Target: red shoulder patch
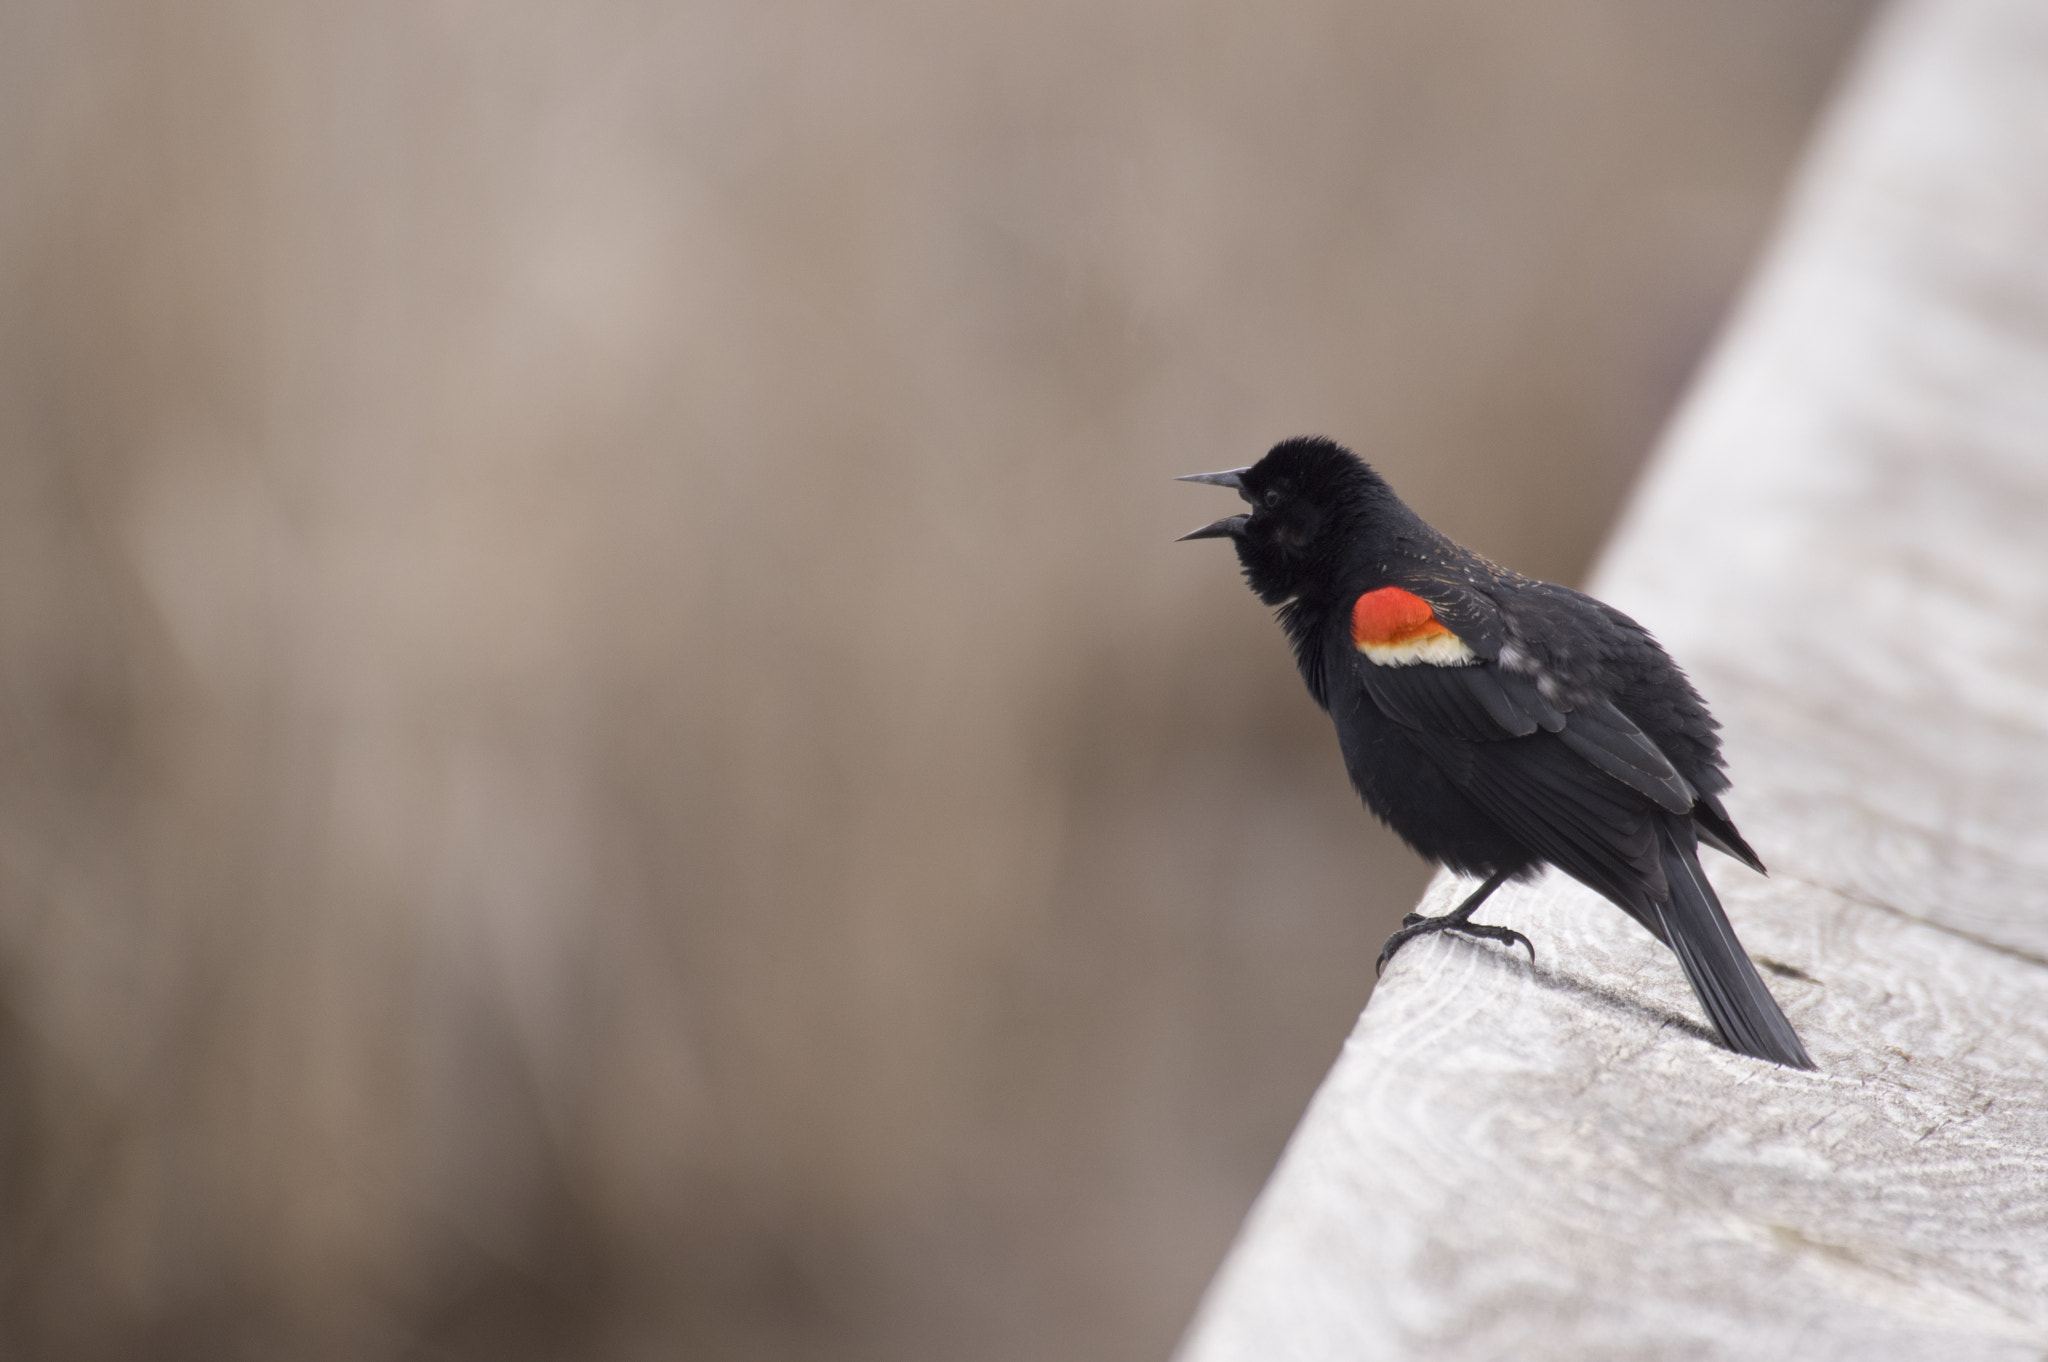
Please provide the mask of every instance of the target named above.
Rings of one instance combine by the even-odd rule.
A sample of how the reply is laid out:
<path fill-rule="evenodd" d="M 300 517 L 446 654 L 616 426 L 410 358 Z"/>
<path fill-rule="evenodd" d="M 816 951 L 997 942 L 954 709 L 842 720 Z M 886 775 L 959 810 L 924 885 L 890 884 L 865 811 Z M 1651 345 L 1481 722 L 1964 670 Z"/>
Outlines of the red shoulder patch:
<path fill-rule="evenodd" d="M 1352 635 L 1355 646 L 1361 648 L 1385 648 L 1421 641 L 1433 635 L 1447 635 L 1451 632 L 1437 620 L 1431 607 L 1425 600 L 1399 587 L 1390 586 L 1362 594 L 1354 604 L 1352 612 Z"/>

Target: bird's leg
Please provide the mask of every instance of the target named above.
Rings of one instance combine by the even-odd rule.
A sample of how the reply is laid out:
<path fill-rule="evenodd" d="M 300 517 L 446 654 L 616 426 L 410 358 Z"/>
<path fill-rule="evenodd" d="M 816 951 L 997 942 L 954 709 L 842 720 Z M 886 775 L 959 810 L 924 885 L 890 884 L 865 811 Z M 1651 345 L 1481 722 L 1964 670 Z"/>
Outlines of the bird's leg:
<path fill-rule="evenodd" d="M 1449 931 L 1472 938 L 1500 941 L 1511 946 L 1519 944 L 1528 950 L 1533 965 L 1535 957 L 1532 943 L 1522 934 L 1504 926 L 1471 923 L 1469 919 L 1475 910 L 1509 878 L 1509 872 L 1503 871 L 1493 875 L 1449 913 L 1434 918 L 1410 912 L 1405 918 L 1403 926 L 1388 938 L 1376 962 L 1376 976 L 1403 945 L 1416 937 L 1442 931 Z"/>

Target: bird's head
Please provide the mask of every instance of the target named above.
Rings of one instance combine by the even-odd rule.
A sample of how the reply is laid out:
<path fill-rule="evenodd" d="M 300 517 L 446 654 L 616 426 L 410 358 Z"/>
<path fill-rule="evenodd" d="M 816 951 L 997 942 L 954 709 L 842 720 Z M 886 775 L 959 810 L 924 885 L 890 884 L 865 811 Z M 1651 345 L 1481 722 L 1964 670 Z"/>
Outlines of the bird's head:
<path fill-rule="evenodd" d="M 1189 475 L 1179 480 L 1209 483 L 1236 490 L 1252 509 L 1247 513 L 1225 517 L 1187 535 L 1183 539 L 1228 538 L 1234 541 L 1248 585 L 1266 604 L 1275 605 L 1302 594 L 1305 584 L 1338 571 L 1379 503 L 1393 499 L 1383 480 L 1359 458 L 1335 442 L 1319 437 L 1301 437 L 1279 443 L 1253 466 L 1219 473 Z"/>

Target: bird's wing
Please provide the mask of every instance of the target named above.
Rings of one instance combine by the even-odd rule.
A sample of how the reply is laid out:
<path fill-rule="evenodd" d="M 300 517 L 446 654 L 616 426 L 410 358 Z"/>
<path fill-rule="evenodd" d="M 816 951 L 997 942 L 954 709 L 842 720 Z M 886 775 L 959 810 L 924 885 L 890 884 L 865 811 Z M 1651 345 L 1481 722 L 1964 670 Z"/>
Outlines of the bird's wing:
<path fill-rule="evenodd" d="M 1662 937 L 1654 904 L 1669 895 L 1655 834 L 1660 811 L 1689 815 L 1697 794 L 1642 729 L 1605 698 L 1563 685 L 1511 648 L 1496 649 L 1492 659 L 1434 638 L 1414 607 L 1398 618 L 1384 598 L 1354 609 L 1352 675 L 1373 706 L 1408 732 L 1418 748 L 1482 810 L 1534 852 L 1616 901 Z M 1430 610 L 1431 619 L 1440 627 L 1444 616 Z"/>
<path fill-rule="evenodd" d="M 1353 603 L 1351 636 L 1361 682 L 1380 711 L 1405 726 L 1477 742 L 1527 738 L 1541 732 L 1552 734 L 1582 760 L 1675 814 L 1690 814 L 1699 794 L 1651 739 L 1609 699 L 1581 684 L 1566 685 L 1536 657 L 1499 640 L 1498 624 L 1469 602 L 1481 594 L 1425 583 L 1420 595 L 1395 586 L 1364 593 Z M 1471 617 L 1483 620 L 1469 642 L 1462 626 Z"/>
<path fill-rule="evenodd" d="M 1617 903 L 1662 939 L 1664 934 L 1653 905 L 1668 895 L 1659 860 L 1655 826 L 1663 815 L 1636 793 L 1589 767 L 1553 735 L 1541 733 L 1510 741 L 1477 744 L 1425 729 L 1410 734 L 1418 747 L 1486 814 L 1533 852 Z"/>

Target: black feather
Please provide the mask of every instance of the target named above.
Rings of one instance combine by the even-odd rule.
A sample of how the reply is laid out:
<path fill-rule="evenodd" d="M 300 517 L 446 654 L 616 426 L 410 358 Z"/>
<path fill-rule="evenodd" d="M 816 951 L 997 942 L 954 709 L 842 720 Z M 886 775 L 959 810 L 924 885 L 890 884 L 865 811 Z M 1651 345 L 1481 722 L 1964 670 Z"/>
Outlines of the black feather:
<path fill-rule="evenodd" d="M 1768 873 L 1760 858 L 1738 832 L 1715 794 L 1703 791 L 1691 812 L 1699 840 L 1740 861 L 1759 874 Z"/>
<path fill-rule="evenodd" d="M 1600 770 L 1645 795 L 1669 812 L 1681 814 L 1691 812 L 1695 792 L 1656 745 L 1609 701 L 1602 699 L 1576 706 L 1559 735 L 1568 746 Z"/>
<path fill-rule="evenodd" d="M 1660 823 L 1661 854 L 1671 894 L 1659 907 L 1666 925 L 1666 936 L 1714 1026 L 1735 1050 L 1797 1068 L 1812 1070 L 1815 1066 L 1737 939 L 1717 897 L 1699 865 L 1689 825 L 1673 817 Z"/>

